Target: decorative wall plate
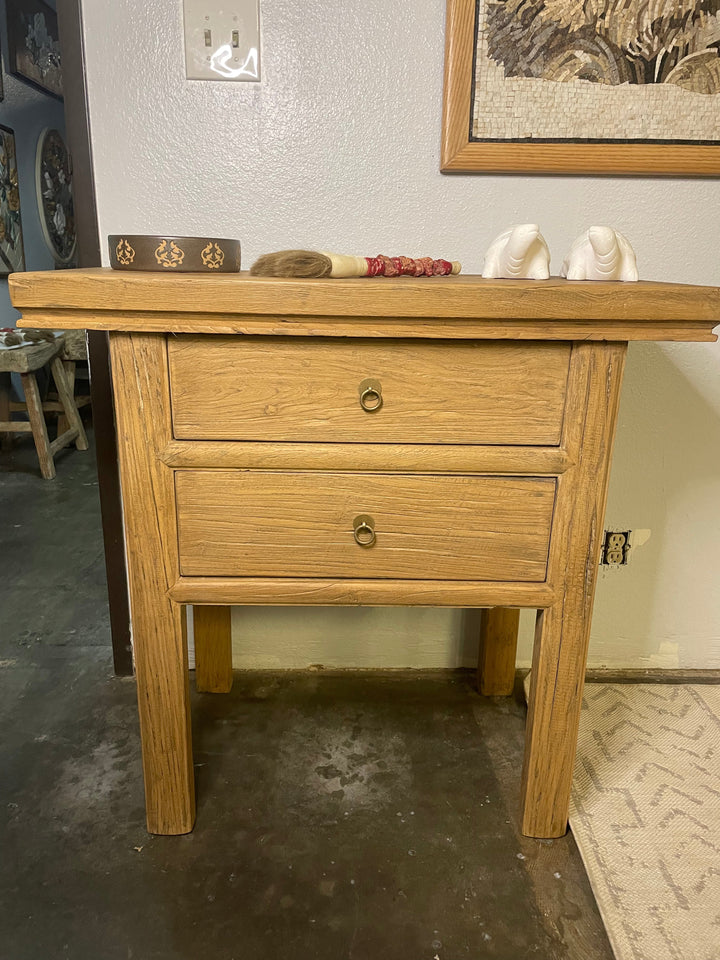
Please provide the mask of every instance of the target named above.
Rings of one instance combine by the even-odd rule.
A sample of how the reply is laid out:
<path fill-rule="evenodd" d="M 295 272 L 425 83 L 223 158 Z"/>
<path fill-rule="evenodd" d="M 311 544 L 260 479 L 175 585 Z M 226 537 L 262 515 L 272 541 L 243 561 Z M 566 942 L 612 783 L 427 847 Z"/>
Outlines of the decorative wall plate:
<path fill-rule="evenodd" d="M 226 272 L 239 272 L 241 259 L 240 243 L 236 240 L 201 237 L 174 237 L 124 234 L 108 236 L 110 263 L 112 269 L 160 272 L 164 273 L 193 272 L 213 273 Z"/>
<path fill-rule="evenodd" d="M 0 276 L 6 276 L 11 273 L 24 270 L 25 266 L 16 157 L 14 132 L 8 128 L 0 125 Z"/>
<path fill-rule="evenodd" d="M 69 154 L 60 133 L 53 129 L 45 129 L 39 136 L 36 154 L 36 186 L 40 220 L 44 238 L 56 261 L 62 264 L 69 264 L 75 252 L 76 242 L 76 231 L 72 192 L 72 175 Z"/>

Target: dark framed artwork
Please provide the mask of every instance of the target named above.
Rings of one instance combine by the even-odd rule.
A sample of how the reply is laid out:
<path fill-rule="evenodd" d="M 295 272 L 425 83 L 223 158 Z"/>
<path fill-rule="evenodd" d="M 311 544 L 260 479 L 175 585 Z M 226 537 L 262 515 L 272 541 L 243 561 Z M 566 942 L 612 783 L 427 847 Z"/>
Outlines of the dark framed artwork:
<path fill-rule="evenodd" d="M 25 264 L 19 194 L 14 131 L 0 124 L 0 276 L 6 276 L 11 273 L 25 270 Z"/>
<path fill-rule="evenodd" d="M 76 248 L 76 229 L 72 189 L 72 168 L 67 148 L 60 133 L 54 129 L 44 129 L 39 137 L 36 152 L 36 191 L 41 227 L 45 241 L 57 263 L 63 265 L 71 264 Z"/>
<path fill-rule="evenodd" d="M 41 0 L 7 0 L 7 28 L 9 55 L 8 72 L 50 95 L 59 99 L 63 99 L 61 59 L 57 16 L 54 10 Z"/>
<path fill-rule="evenodd" d="M 593 4 L 572 0 L 447 0 L 446 55 L 441 170 L 445 172 L 496 172 L 718 176 L 720 172 L 720 0 L 594 0 Z"/>

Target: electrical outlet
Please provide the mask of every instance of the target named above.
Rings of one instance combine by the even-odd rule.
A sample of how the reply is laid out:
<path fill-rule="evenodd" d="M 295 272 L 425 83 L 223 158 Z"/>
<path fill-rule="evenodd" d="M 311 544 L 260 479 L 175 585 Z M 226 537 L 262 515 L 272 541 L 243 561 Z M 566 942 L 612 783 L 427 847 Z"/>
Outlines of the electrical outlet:
<path fill-rule="evenodd" d="M 627 563 L 627 554 L 630 547 L 630 531 L 606 531 L 602 552 L 601 563 L 605 565 L 623 565 Z"/>
<path fill-rule="evenodd" d="M 258 81 L 260 77 L 260 43 L 259 0 L 183 0 L 186 73 L 187 79 L 240 82 L 245 81 Z"/>

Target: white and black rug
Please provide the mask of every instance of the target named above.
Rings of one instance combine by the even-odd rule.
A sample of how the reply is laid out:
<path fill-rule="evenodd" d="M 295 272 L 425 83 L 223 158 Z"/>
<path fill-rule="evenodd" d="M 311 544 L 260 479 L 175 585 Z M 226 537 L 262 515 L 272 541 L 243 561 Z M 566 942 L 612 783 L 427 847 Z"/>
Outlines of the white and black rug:
<path fill-rule="evenodd" d="M 587 684 L 585 690 L 569 820 L 588 873 L 617 960 L 720 960 L 720 685 L 672 685 Z"/>

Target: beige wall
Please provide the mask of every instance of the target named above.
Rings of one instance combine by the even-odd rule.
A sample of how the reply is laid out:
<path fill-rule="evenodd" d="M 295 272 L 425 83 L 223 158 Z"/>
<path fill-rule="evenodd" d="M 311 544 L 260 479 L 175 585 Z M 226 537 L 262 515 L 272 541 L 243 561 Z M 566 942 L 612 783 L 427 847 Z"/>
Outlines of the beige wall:
<path fill-rule="evenodd" d="M 84 0 L 92 132 L 101 232 L 197 233 L 241 238 L 246 266 L 260 253 L 295 245 L 360 253 L 428 254 L 462 260 L 467 272 L 479 272 L 487 242 L 512 221 L 539 221 L 551 248 L 555 273 L 574 235 L 592 223 L 610 223 L 626 233 L 636 247 L 643 278 L 720 284 L 720 182 L 616 178 L 445 176 L 438 174 L 444 25 L 443 0 L 403 0 L 390 6 L 377 0 L 330 4 L 319 0 L 263 2 L 263 82 L 257 86 L 185 81 L 180 0 Z M 720 667 L 720 348 L 714 345 L 647 345 L 631 347 L 607 515 L 608 526 L 650 530 L 650 537 L 626 569 L 600 577 L 589 661 L 595 665 Z M 356 609 L 247 609 L 235 611 L 236 665 L 302 666 L 311 663 L 372 666 L 442 666 L 473 662 L 474 643 L 460 611 Z M 521 660 L 528 661 L 530 613 L 523 617 Z"/>

